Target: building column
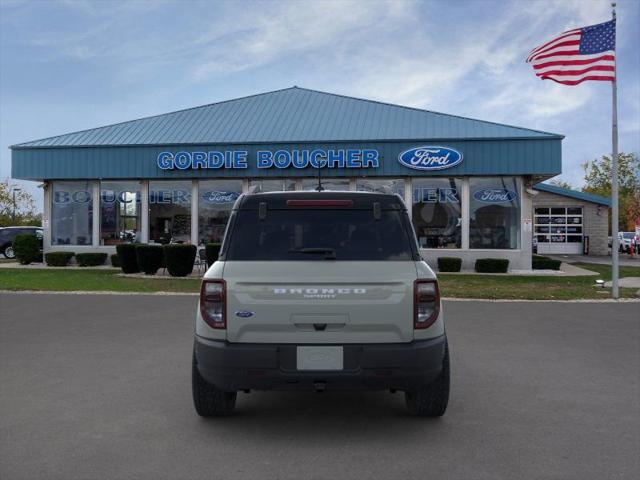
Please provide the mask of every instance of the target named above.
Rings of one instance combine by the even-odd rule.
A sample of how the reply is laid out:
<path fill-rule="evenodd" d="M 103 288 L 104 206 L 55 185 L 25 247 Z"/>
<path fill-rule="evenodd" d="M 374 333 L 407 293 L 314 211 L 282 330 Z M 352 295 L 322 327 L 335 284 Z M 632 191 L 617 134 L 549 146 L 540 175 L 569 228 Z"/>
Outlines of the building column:
<path fill-rule="evenodd" d="M 519 177 L 518 182 L 519 192 L 521 201 L 520 238 L 520 248 L 522 255 L 521 262 L 521 268 L 528 270 L 531 270 L 532 266 L 532 249 L 533 227 L 533 204 L 532 200 L 533 196 L 527 192 L 527 184 L 522 177 Z"/>
<path fill-rule="evenodd" d="M 145 244 L 149 242 L 149 181 L 144 179 L 141 183 L 140 195 L 141 193 L 140 212 L 141 219 L 140 228 L 140 242 Z"/>
<path fill-rule="evenodd" d="M 100 244 L 100 225 L 101 227 L 100 218 L 100 180 L 92 182 L 92 204 L 93 208 L 92 227 L 92 246 L 97 248 Z"/>
<path fill-rule="evenodd" d="M 192 180 L 191 197 L 191 244 L 198 246 L 198 227 L 199 229 L 198 220 L 198 211 L 199 189 L 198 180 Z M 244 180 L 243 182 L 243 191 L 244 189 Z"/>
<path fill-rule="evenodd" d="M 470 187 L 469 178 L 462 178 L 461 207 L 461 247 L 462 250 L 469 250 L 470 212 Z"/>
<path fill-rule="evenodd" d="M 45 182 L 43 186 L 43 223 L 42 221 L 43 229 L 43 249 L 45 253 L 51 249 L 52 233 L 52 224 L 51 220 L 52 206 L 52 192 L 53 184 L 50 182 Z"/>
<path fill-rule="evenodd" d="M 413 201 L 412 182 L 411 177 L 405 177 L 404 182 L 404 201 L 408 211 L 409 219 L 412 220 Z"/>

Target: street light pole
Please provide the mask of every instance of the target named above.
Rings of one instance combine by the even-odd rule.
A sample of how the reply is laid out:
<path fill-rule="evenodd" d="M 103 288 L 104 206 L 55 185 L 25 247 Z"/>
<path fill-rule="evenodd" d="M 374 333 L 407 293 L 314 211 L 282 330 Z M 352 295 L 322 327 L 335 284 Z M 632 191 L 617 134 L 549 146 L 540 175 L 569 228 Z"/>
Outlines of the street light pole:
<path fill-rule="evenodd" d="M 16 192 L 18 192 L 22 190 L 21 188 L 13 188 L 12 195 L 13 193 L 13 223 L 15 226 L 16 222 L 16 212 L 17 208 L 16 197 Z"/>

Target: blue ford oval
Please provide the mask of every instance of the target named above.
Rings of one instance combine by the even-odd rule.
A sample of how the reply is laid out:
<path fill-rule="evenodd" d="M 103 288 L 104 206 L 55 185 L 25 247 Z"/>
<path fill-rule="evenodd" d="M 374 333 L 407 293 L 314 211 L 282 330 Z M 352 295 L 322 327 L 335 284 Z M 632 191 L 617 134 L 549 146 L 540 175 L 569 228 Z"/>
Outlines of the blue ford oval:
<path fill-rule="evenodd" d="M 501 203 L 510 202 L 517 198 L 517 193 L 508 189 L 490 188 L 485 189 L 481 189 L 474 192 L 473 197 L 475 200 L 486 203 Z"/>
<path fill-rule="evenodd" d="M 437 170 L 451 168 L 461 163 L 463 159 L 463 155 L 458 151 L 448 147 L 436 146 L 422 146 L 409 149 L 400 153 L 398 159 L 401 164 L 409 168 L 420 170 Z"/>
<path fill-rule="evenodd" d="M 253 316 L 254 314 L 254 312 L 248 311 L 236 311 L 235 314 L 237 317 L 244 318 L 248 318 Z"/>

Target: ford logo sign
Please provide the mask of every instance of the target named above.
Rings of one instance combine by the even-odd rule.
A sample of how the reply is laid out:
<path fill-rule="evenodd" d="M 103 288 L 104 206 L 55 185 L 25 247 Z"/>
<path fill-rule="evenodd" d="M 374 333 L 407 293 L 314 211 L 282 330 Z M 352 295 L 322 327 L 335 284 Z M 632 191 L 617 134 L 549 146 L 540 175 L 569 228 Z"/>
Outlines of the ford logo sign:
<path fill-rule="evenodd" d="M 244 318 L 248 318 L 253 316 L 254 314 L 254 312 L 248 311 L 236 311 L 235 314 L 237 317 Z"/>
<path fill-rule="evenodd" d="M 474 192 L 473 197 L 475 200 L 486 203 L 501 203 L 510 202 L 517 198 L 517 193 L 513 191 L 507 189 L 493 188 L 486 188 Z"/>
<path fill-rule="evenodd" d="M 209 203 L 219 204 L 224 203 L 231 203 L 236 201 L 240 195 L 238 192 L 212 191 L 208 191 L 201 194 L 201 198 L 204 202 Z"/>
<path fill-rule="evenodd" d="M 410 168 L 420 170 L 437 170 L 451 168 L 461 163 L 463 159 L 463 155 L 459 152 L 451 148 L 438 146 L 422 146 L 409 149 L 399 154 L 398 160 L 403 165 Z"/>

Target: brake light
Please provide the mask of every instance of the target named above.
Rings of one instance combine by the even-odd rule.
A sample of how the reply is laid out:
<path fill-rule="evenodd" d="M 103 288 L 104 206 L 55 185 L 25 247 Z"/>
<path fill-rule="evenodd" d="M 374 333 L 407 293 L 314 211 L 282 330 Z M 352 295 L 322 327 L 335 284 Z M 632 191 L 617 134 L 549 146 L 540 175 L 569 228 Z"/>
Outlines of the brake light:
<path fill-rule="evenodd" d="M 430 327 L 438 318 L 440 306 L 440 295 L 437 280 L 416 280 L 414 284 L 414 329 L 424 329 Z"/>
<path fill-rule="evenodd" d="M 226 284 L 224 280 L 203 280 L 201 287 L 200 304 L 200 310 L 203 320 L 211 327 L 215 329 L 226 329 Z"/>
<path fill-rule="evenodd" d="M 326 199 L 324 200 L 287 200 L 286 204 L 289 207 L 353 207 L 353 200 L 333 199 Z"/>

